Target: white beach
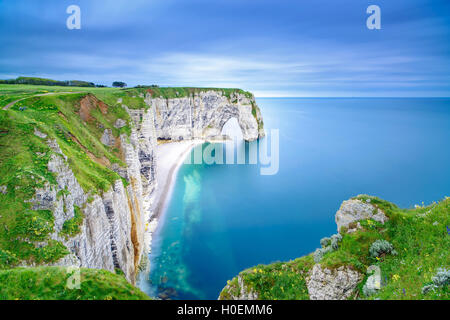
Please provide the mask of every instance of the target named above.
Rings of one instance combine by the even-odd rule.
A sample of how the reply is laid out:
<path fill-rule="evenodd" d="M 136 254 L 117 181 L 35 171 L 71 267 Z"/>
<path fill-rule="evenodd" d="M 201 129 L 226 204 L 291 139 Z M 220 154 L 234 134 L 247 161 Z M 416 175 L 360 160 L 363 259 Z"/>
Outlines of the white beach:
<path fill-rule="evenodd" d="M 151 219 L 154 220 L 159 218 L 166 208 L 171 196 L 176 178 L 177 172 L 184 161 L 186 157 L 195 146 L 204 142 L 203 140 L 191 140 L 189 141 L 185 141 L 165 143 L 157 146 L 156 154 L 157 160 L 157 167 L 156 171 L 157 187 L 155 191 L 155 200 L 152 207 L 153 214 Z"/>

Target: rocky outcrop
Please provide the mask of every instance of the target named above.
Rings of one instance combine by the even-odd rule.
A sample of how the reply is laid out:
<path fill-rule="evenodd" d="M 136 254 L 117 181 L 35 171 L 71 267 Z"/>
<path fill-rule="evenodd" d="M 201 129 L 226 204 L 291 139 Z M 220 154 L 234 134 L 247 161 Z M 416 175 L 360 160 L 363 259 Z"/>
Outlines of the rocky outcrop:
<path fill-rule="evenodd" d="M 348 267 L 343 266 L 333 270 L 324 268 L 319 264 L 316 264 L 311 271 L 309 278 L 307 280 L 307 286 L 309 295 L 311 300 L 345 300 L 353 295 L 358 284 L 362 280 L 362 275 L 356 271 Z"/>
<path fill-rule="evenodd" d="M 354 228 L 348 228 L 352 224 L 357 222 L 361 220 L 371 219 L 382 223 L 386 222 L 388 219 L 382 210 L 370 203 L 370 199 L 364 201 L 357 199 L 350 199 L 342 203 L 340 208 L 335 215 L 335 219 L 337 226 L 339 232 L 343 226 L 351 230 L 357 228 L 357 223 Z"/>
<path fill-rule="evenodd" d="M 367 268 L 367 274 L 369 275 L 364 285 L 362 290 L 365 296 L 370 296 L 376 294 L 381 288 L 381 270 L 379 266 L 376 265 L 372 265 Z"/>
<path fill-rule="evenodd" d="M 231 284 L 227 284 L 227 285 L 223 290 L 222 292 L 227 292 L 226 298 L 225 296 L 223 296 L 219 297 L 219 300 L 258 300 L 258 294 L 254 291 L 248 288 L 245 284 L 242 277 L 238 275 L 237 280 L 237 287 L 236 287 Z"/>
<path fill-rule="evenodd" d="M 229 98 L 219 91 L 212 90 L 199 92 L 187 97 L 167 99 L 152 97 L 149 93 L 146 98 L 146 102 L 155 109 L 155 121 L 158 138 L 173 140 L 200 139 L 212 139 L 221 135 L 222 129 L 226 122 L 232 118 L 236 118 L 242 131 L 244 139 L 248 141 L 254 140 L 264 136 L 264 131 L 262 121 L 262 116 L 253 96 L 249 97 L 244 94 L 233 93 Z"/>
<path fill-rule="evenodd" d="M 151 222 L 152 214 L 151 210 L 155 195 L 157 166 L 155 150 L 158 138 L 176 140 L 213 137 L 219 135 L 225 122 L 235 116 L 238 120 L 246 140 L 253 140 L 264 135 L 261 115 L 254 99 L 237 93 L 227 97 L 217 90 L 205 90 L 186 98 L 164 99 L 151 97 L 149 93 L 143 98 L 148 107 L 140 109 L 132 109 L 123 104 L 121 98 L 117 102 L 129 113 L 131 120 L 131 133 L 115 137 L 111 129 L 105 129 L 100 139 L 103 144 L 111 148 L 119 148 L 125 165 L 102 163 L 114 171 L 126 181 L 126 186 L 120 178 L 114 182 L 110 189 L 100 194 L 94 194 L 83 190 L 69 166 L 68 160 L 55 140 L 47 139 L 47 135 L 36 130 L 35 135 L 46 141 L 54 153 L 48 163 L 48 169 L 56 178 L 56 185 L 48 183 L 41 189 L 36 190 L 35 195 L 30 201 L 34 210 L 44 209 L 52 211 L 54 216 L 54 230 L 50 238 L 62 242 L 70 252 L 67 256 L 52 264 L 61 266 L 72 265 L 91 268 L 98 268 L 113 271 L 120 269 L 129 281 L 134 283 L 138 267 L 143 256 L 146 260 L 150 242 L 150 234 L 146 230 L 146 225 Z M 107 114 L 107 106 L 91 95 L 82 99 L 79 113 L 83 121 L 89 121 L 89 110 L 95 105 L 100 105 L 101 112 Z M 75 218 L 77 208 L 82 211 L 83 219 L 77 234 L 69 236 L 61 232 L 65 223 Z M 121 128 L 129 124 L 124 119 L 115 119 L 114 128 Z M 0 192 L 6 192 L 6 188 L 1 187 Z"/>

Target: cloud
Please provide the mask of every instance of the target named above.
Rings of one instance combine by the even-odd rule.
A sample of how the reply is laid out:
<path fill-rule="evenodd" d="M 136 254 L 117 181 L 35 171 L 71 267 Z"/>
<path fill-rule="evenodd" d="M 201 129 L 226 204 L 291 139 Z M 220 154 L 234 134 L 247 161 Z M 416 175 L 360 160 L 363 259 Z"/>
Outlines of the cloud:
<path fill-rule="evenodd" d="M 377 95 L 391 94 L 414 95 L 428 91 L 430 96 L 450 94 L 450 55 L 448 14 L 441 10 L 421 6 L 417 9 L 418 0 L 403 0 L 381 3 L 384 17 L 382 31 L 370 32 L 364 27 L 365 7 L 348 3 L 338 7 L 329 5 L 331 0 L 308 6 L 296 0 L 275 6 L 274 1 L 264 0 L 265 5 L 255 6 L 252 2 L 198 0 L 191 2 L 173 1 L 119 0 L 107 5 L 105 1 L 78 0 L 83 16 L 82 29 L 75 33 L 65 28 L 66 3 L 43 0 L 38 3 L 19 0 L 14 2 L 0 2 L 0 36 L 2 43 L 0 54 L 0 78 L 24 75 L 43 76 L 59 79 L 77 79 L 109 84 L 117 79 L 132 84 L 153 84 L 179 86 L 238 87 L 252 91 L 261 96 L 274 95 L 278 96 Z"/>

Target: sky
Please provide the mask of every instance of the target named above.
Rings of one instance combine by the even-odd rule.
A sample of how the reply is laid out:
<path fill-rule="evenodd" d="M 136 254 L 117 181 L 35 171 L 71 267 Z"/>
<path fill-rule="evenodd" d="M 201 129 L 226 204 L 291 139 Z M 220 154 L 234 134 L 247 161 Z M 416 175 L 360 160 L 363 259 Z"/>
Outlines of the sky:
<path fill-rule="evenodd" d="M 125 81 L 129 86 L 157 84 L 163 86 L 236 87 L 251 91 L 258 97 L 450 97 L 450 0 L 293 0 L 82 0 L 0 0 L 0 79 L 28 76 L 46 77 L 59 80 L 83 80 L 108 85 L 115 81 Z M 65 12 L 69 5 L 78 5 L 81 10 L 81 30 L 69 30 L 65 24 L 69 15 Z M 381 10 L 381 30 L 369 30 L 365 23 L 369 16 L 366 12 L 369 5 L 378 5 Z"/>

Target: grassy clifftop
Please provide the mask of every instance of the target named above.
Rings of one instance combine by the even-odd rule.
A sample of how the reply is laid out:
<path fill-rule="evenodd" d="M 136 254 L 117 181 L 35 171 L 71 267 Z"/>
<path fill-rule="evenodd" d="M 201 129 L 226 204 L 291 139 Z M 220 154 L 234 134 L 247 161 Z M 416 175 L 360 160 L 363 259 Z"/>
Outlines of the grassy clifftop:
<path fill-rule="evenodd" d="M 0 300 L 147 300 L 150 298 L 137 288 L 128 283 L 124 277 L 104 270 L 81 268 L 79 276 L 63 267 L 38 267 L 36 268 L 18 268 L 0 271 Z M 77 284 L 79 279 L 79 287 Z"/>
<path fill-rule="evenodd" d="M 71 92 L 90 93 L 95 95 L 101 100 L 108 104 L 116 104 L 120 97 L 126 105 L 131 108 L 137 108 L 146 107 L 141 96 L 149 93 L 154 97 L 166 98 L 164 99 L 187 97 L 193 94 L 206 91 L 216 91 L 220 92 L 229 99 L 233 93 L 242 94 L 249 98 L 253 96 L 250 92 L 239 89 L 227 88 L 205 88 L 183 87 L 143 87 L 145 86 L 124 89 L 101 87 L 103 88 L 91 87 L 73 87 L 55 86 L 33 85 L 20 85 L 0 84 L 0 108 L 2 108 L 11 102 L 36 95 L 52 93 L 66 93 Z"/>
<path fill-rule="evenodd" d="M 371 299 L 450 299 L 448 285 L 427 293 L 422 293 L 422 288 L 431 283 L 432 279 L 440 268 L 450 269 L 450 197 L 428 206 L 421 206 L 414 209 L 402 209 L 391 203 L 374 197 L 360 196 L 356 198 L 365 201 L 370 198 L 372 204 L 383 210 L 389 219 L 384 225 L 372 220 L 360 220 L 361 229 L 351 233 L 341 230 L 342 239 L 337 250 L 325 254 L 320 261 L 321 266 L 333 270 L 345 265 L 365 275 L 368 266 L 373 265 L 379 266 L 381 270 L 382 289 L 375 295 L 366 297 L 361 290 L 368 276 L 364 276 L 352 298 Z M 312 254 L 289 262 L 279 262 L 268 265 L 260 265 L 241 272 L 239 276 L 242 282 L 236 277 L 229 282 L 220 295 L 220 299 L 229 299 L 238 295 L 243 282 L 248 291 L 252 291 L 257 294 L 259 299 L 295 299 L 304 300 L 309 299 L 307 284 L 309 273 L 315 263 Z M 369 249 L 374 242 L 381 239 L 389 241 L 394 247 L 398 254 L 373 257 L 369 254 Z"/>

